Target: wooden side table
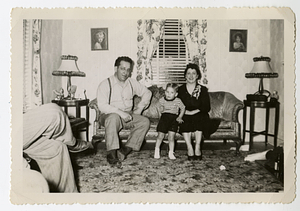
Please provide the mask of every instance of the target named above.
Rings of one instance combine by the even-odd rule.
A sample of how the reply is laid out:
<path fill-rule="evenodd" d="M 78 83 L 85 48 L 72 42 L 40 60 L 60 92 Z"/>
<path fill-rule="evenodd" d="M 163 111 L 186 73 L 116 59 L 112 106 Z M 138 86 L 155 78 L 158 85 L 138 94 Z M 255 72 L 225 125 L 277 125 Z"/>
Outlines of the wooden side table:
<path fill-rule="evenodd" d="M 267 145 L 268 141 L 268 136 L 270 136 L 274 137 L 274 149 L 277 145 L 278 126 L 279 124 L 279 107 L 280 103 L 277 101 L 252 101 L 244 100 L 243 119 L 243 143 L 245 143 L 245 136 L 246 132 L 250 132 L 249 149 L 250 151 L 253 145 L 253 137 L 257 135 L 265 135 L 265 145 Z M 265 130 L 260 132 L 254 131 L 255 115 L 255 109 L 257 108 L 262 108 L 266 109 L 266 114 L 265 119 L 266 117 L 265 126 Z M 270 134 L 268 130 L 269 128 L 269 115 L 271 107 L 275 109 L 275 122 L 274 126 L 275 126 L 274 130 L 274 134 Z M 246 130 L 247 106 L 248 107 L 250 107 L 250 130 Z"/>
<path fill-rule="evenodd" d="M 89 103 L 89 99 L 75 99 L 71 100 L 65 99 L 61 99 L 63 100 L 52 100 L 52 103 L 55 103 L 60 106 L 65 108 L 64 109 L 65 112 L 68 116 L 68 108 L 71 107 L 75 107 L 76 109 L 76 117 L 74 118 L 69 118 L 71 125 L 73 131 L 78 131 L 80 128 L 80 131 L 86 131 L 86 141 L 89 141 L 88 137 L 89 129 L 89 109 L 88 105 Z M 81 107 L 84 106 L 86 107 L 86 118 L 81 118 Z"/>

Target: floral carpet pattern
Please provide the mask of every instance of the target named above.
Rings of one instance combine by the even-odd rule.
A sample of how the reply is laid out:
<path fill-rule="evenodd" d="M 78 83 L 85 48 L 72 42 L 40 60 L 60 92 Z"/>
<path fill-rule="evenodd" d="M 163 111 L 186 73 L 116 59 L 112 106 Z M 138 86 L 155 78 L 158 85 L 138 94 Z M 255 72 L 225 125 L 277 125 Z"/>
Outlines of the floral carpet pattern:
<path fill-rule="evenodd" d="M 110 167 L 106 160 L 106 152 L 98 149 L 97 153 L 85 153 L 76 155 L 73 159 L 80 168 L 75 172 L 80 192 L 85 193 L 225 193 L 248 192 L 276 192 L 283 191 L 283 184 L 264 168 L 260 165 L 254 162 L 245 162 L 243 158 L 247 155 L 244 151 L 239 155 L 235 156 L 235 151 L 223 150 L 203 150 L 203 160 L 199 161 L 187 161 L 186 150 L 180 150 L 175 152 L 176 160 L 170 160 L 167 156 L 166 151 L 162 151 L 161 159 L 153 159 L 153 150 L 143 150 L 139 152 L 134 152 L 129 155 L 127 159 L 123 161 L 122 168 Z"/>

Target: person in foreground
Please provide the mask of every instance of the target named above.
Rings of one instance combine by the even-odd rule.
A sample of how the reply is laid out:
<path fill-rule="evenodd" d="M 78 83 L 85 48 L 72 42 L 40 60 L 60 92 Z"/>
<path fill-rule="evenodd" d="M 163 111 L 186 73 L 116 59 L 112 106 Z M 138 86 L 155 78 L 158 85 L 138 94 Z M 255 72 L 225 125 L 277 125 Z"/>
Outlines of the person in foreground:
<path fill-rule="evenodd" d="M 44 177 L 41 173 L 35 170 L 32 170 L 30 165 L 27 159 L 23 158 L 23 181 L 23 187 L 22 185 L 23 190 L 26 190 L 26 192 L 37 193 L 48 193 L 50 192 L 48 183 Z"/>
<path fill-rule="evenodd" d="M 154 158 L 159 159 L 160 157 L 160 146 L 164 137 L 167 132 L 168 134 L 169 148 L 168 157 L 173 160 L 177 158 L 174 156 L 175 138 L 175 133 L 177 132 L 179 123 L 183 123 L 182 118 L 185 112 L 185 107 L 181 100 L 177 97 L 178 93 L 178 85 L 173 83 L 169 83 L 166 87 L 165 93 L 165 97 L 158 99 L 161 107 L 161 111 L 162 115 L 159 121 L 157 128 L 158 136 L 156 141 Z M 180 109 L 180 114 L 179 112 Z"/>
<path fill-rule="evenodd" d="M 41 171 L 49 186 L 50 192 L 78 192 L 75 181 L 74 174 L 70 158 L 69 151 L 75 153 L 83 151 L 89 148 L 89 147 L 86 141 L 76 140 L 73 135 L 68 117 L 57 104 L 50 103 L 42 105 L 23 114 L 23 153 L 36 161 Z"/>
<path fill-rule="evenodd" d="M 124 56 L 116 59 L 114 66 L 115 72 L 112 76 L 102 81 L 99 85 L 97 91 L 97 99 L 99 110 L 101 111 L 100 120 L 100 124 L 105 127 L 105 139 L 107 151 L 107 162 L 113 166 L 121 167 L 121 161 L 123 161 L 132 150 L 139 151 L 146 134 L 148 131 L 150 126 L 150 122 L 148 118 L 141 115 L 144 109 L 149 105 L 152 93 L 143 85 L 130 77 L 133 69 L 133 62 L 131 58 Z M 132 130 L 125 146 L 120 146 L 119 133 L 123 128 Z M 133 97 L 136 95 L 142 98 L 137 108 L 133 110 Z"/>
<path fill-rule="evenodd" d="M 278 146 L 273 149 L 271 149 L 261 152 L 251 154 L 247 155 L 244 159 L 245 161 L 254 162 L 256 160 L 267 160 L 267 159 L 275 161 L 279 156 L 283 154 L 283 148 L 282 146 Z"/>
<path fill-rule="evenodd" d="M 202 152 L 201 148 L 202 142 L 202 133 L 207 131 L 207 125 L 209 121 L 210 101 L 207 88 L 197 83 L 200 78 L 201 80 L 201 73 L 199 69 L 198 65 L 189 63 L 185 68 L 184 75 L 187 83 L 179 87 L 178 94 L 178 98 L 180 98 L 186 107 L 185 115 L 183 117 L 183 122 L 179 128 L 179 133 L 183 135 L 185 141 L 187 146 L 188 156 L 188 160 L 202 160 Z M 193 149 L 192 140 L 192 132 L 195 136 L 195 150 Z"/>

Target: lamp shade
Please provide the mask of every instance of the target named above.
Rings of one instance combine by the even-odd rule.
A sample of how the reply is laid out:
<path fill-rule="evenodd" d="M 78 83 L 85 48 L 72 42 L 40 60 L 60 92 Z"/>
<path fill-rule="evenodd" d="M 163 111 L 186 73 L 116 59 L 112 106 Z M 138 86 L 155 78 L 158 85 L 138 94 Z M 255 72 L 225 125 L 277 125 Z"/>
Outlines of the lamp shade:
<path fill-rule="evenodd" d="M 74 76 L 85 77 L 86 75 L 85 73 L 80 71 L 77 65 L 77 63 L 78 57 L 76 56 L 66 55 L 62 55 L 61 58 L 62 61 L 60 67 L 56 70 L 52 72 L 52 75 L 57 76 Z"/>
<path fill-rule="evenodd" d="M 273 71 L 271 68 L 269 62 L 272 60 L 268 57 L 264 57 L 262 56 L 260 57 L 254 57 L 253 60 L 254 61 L 254 65 L 250 73 L 246 73 L 245 76 L 247 78 L 274 78 L 278 77 L 278 74 L 273 72 Z"/>

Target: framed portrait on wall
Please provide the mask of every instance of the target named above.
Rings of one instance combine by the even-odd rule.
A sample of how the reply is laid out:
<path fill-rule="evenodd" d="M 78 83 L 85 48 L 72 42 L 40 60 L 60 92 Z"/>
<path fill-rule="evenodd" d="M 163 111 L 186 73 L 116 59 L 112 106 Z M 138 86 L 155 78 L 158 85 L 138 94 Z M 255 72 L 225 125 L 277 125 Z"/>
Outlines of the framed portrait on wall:
<path fill-rule="evenodd" d="M 229 48 L 229 52 L 247 52 L 247 30 L 230 29 L 230 35 Z"/>
<path fill-rule="evenodd" d="M 108 50 L 108 28 L 91 28 L 91 50 L 94 51 Z"/>

